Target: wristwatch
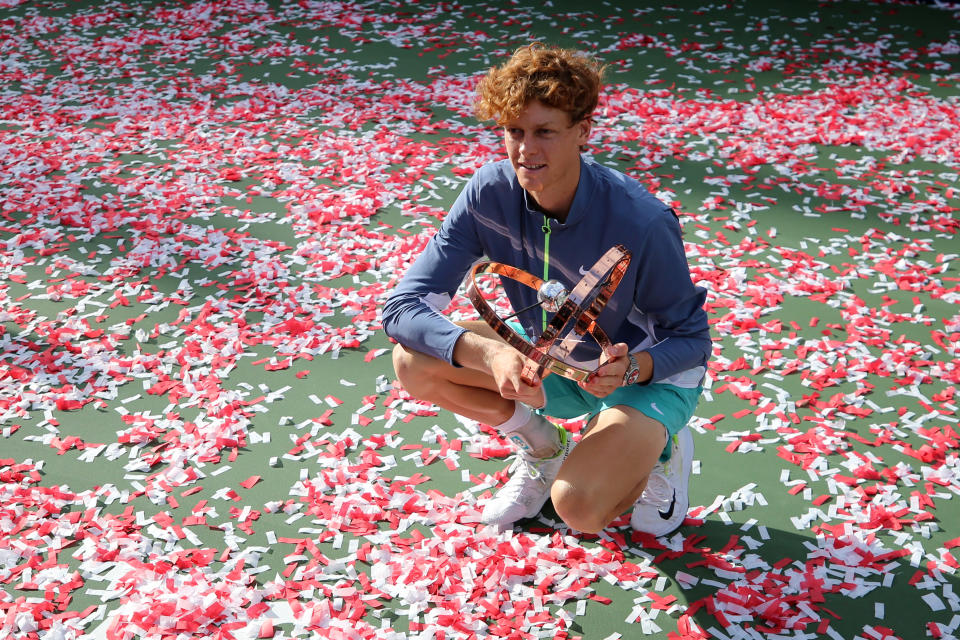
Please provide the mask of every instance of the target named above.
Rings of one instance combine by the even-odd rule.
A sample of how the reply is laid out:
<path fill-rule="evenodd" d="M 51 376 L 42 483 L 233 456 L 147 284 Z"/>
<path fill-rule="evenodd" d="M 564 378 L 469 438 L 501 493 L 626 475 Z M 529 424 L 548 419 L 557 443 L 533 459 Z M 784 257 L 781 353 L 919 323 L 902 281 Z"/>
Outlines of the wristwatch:
<path fill-rule="evenodd" d="M 622 386 L 626 386 L 634 384 L 638 381 L 640 374 L 640 368 L 636 360 L 632 354 L 628 354 L 629 364 L 624 374 Z"/>

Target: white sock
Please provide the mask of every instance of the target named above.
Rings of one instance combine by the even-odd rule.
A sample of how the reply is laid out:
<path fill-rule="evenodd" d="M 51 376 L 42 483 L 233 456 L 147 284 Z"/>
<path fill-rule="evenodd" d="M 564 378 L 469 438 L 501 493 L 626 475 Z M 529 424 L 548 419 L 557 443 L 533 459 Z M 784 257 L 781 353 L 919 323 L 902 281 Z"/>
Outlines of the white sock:
<path fill-rule="evenodd" d="M 560 450 L 561 438 L 558 427 L 541 415 L 533 413 L 527 405 L 517 402 L 514 414 L 505 422 L 494 427 L 502 433 L 522 451 L 532 457 L 541 458 L 553 456 Z"/>
<path fill-rule="evenodd" d="M 515 402 L 515 410 L 511 417 L 500 425 L 495 425 L 494 428 L 503 433 L 508 433 L 513 431 L 527 423 L 533 413 L 529 406 L 520 402 Z"/>

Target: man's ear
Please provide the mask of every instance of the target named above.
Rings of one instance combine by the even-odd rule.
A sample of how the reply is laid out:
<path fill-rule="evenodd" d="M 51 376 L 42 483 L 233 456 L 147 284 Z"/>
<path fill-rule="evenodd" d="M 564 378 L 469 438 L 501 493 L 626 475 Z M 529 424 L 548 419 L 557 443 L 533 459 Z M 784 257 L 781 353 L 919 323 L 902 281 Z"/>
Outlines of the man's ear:
<path fill-rule="evenodd" d="M 578 141 L 581 146 L 586 145 L 589 140 L 590 134 L 592 130 L 592 121 L 588 118 L 584 118 L 575 125 L 578 127 Z"/>
<path fill-rule="evenodd" d="M 578 128 L 577 130 L 579 151 L 582 153 L 587 151 L 588 147 L 588 143 L 592 129 L 592 123 L 589 118 L 585 118 L 574 125 Z"/>

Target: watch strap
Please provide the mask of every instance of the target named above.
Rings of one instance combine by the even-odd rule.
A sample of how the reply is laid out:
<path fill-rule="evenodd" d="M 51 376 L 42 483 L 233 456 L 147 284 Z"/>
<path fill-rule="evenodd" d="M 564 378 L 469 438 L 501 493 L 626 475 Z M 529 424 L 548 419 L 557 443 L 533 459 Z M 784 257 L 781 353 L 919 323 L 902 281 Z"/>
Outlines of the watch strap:
<path fill-rule="evenodd" d="M 628 386 L 636 383 L 639 372 L 639 365 L 632 353 L 628 353 L 627 356 L 629 360 L 628 366 L 625 372 L 621 386 Z"/>

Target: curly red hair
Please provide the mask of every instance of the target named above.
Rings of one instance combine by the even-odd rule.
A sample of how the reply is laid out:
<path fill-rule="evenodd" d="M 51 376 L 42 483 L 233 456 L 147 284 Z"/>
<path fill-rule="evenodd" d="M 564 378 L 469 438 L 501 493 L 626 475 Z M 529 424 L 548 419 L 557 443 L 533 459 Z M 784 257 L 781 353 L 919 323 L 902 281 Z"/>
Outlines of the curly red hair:
<path fill-rule="evenodd" d="M 535 99 L 547 106 L 559 109 L 568 114 L 572 123 L 591 117 L 597 106 L 604 67 L 598 60 L 585 53 L 535 43 L 517 49 L 508 61 L 499 67 L 493 67 L 478 85 L 475 112 L 481 120 L 493 119 L 500 125 L 518 117 L 525 107 Z"/>

